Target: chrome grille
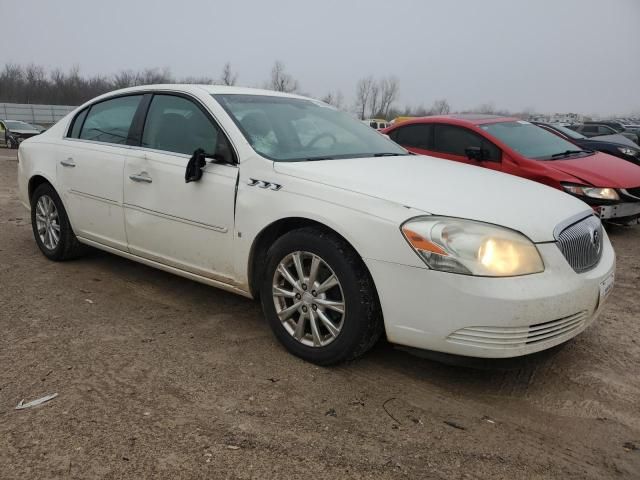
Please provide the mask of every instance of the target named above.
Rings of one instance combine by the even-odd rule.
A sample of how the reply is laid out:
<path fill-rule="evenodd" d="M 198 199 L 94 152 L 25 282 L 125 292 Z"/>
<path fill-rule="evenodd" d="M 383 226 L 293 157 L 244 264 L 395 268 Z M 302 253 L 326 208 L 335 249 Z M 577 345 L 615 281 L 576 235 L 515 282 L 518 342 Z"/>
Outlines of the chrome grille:
<path fill-rule="evenodd" d="M 603 248 L 604 235 L 601 221 L 596 217 L 592 215 L 576 222 L 561 230 L 556 236 L 558 247 L 572 268 L 578 273 L 584 272 L 589 270 L 596 266 L 601 257 Z"/>

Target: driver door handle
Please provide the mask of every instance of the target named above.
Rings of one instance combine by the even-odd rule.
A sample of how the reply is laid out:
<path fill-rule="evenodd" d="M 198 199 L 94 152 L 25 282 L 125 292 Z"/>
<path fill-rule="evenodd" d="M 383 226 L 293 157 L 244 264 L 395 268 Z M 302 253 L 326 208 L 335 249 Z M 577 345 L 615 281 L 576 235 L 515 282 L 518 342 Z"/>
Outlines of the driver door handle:
<path fill-rule="evenodd" d="M 73 162 L 73 158 L 70 157 L 65 160 L 61 160 L 60 163 L 62 166 L 67 167 L 75 167 L 76 165 L 74 161 Z"/>
<path fill-rule="evenodd" d="M 135 182 L 142 183 L 152 183 L 152 179 L 146 172 L 142 172 L 138 174 L 133 174 L 129 176 L 130 179 Z"/>

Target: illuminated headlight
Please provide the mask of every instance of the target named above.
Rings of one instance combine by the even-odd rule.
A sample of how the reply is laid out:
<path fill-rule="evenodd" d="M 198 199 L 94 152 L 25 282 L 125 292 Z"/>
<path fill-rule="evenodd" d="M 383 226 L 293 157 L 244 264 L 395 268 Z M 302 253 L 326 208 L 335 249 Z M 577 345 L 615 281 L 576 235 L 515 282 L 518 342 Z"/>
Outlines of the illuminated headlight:
<path fill-rule="evenodd" d="M 501 277 L 516 276 L 544 272 L 544 265 L 536 246 L 525 236 L 513 230 L 476 221 L 434 216 L 426 216 L 410 220 L 402 225 L 401 230 L 409 244 L 431 269 L 454 273 L 478 276 Z"/>
<path fill-rule="evenodd" d="M 618 147 L 618 150 L 625 155 L 632 156 L 637 156 L 640 152 L 640 151 L 637 150 L 629 147 Z"/>
<path fill-rule="evenodd" d="M 620 198 L 616 190 L 612 188 L 605 188 L 582 186 L 579 185 L 563 184 L 563 188 L 570 193 L 580 196 L 584 196 L 596 199 L 611 200 L 619 200 Z"/>

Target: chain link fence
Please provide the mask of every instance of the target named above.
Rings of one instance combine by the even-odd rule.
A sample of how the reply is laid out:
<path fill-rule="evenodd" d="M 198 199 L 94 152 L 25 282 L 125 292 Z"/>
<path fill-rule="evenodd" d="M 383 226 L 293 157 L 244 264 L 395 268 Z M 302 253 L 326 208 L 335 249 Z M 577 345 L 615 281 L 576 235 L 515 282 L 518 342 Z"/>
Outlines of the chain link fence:
<path fill-rule="evenodd" d="M 50 105 L 22 104 L 5 103 L 0 103 L 0 119 L 11 120 L 18 120 L 33 124 L 36 124 L 48 127 L 52 125 L 77 107 L 72 106 Z"/>

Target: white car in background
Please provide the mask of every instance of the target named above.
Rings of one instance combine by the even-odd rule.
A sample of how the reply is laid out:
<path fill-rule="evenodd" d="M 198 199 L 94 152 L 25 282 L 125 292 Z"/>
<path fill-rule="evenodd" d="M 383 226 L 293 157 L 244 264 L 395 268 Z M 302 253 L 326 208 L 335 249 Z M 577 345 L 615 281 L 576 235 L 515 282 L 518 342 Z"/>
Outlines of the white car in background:
<path fill-rule="evenodd" d="M 62 261 L 78 255 L 88 245 L 210 285 L 261 300 L 264 313 L 276 336 L 292 353 L 317 364 L 330 364 L 356 357 L 371 347 L 383 333 L 394 344 L 475 357 L 514 357 L 546 349 L 576 336 L 596 318 L 613 283 L 615 255 L 606 233 L 588 205 L 560 191 L 516 177 L 454 162 L 412 155 L 365 124 L 321 102 L 297 96 L 243 88 L 215 86 L 158 85 L 126 89 L 103 95 L 80 107 L 43 134 L 21 143 L 19 154 L 19 187 L 21 201 L 31 212 L 35 240 L 45 257 Z"/>

